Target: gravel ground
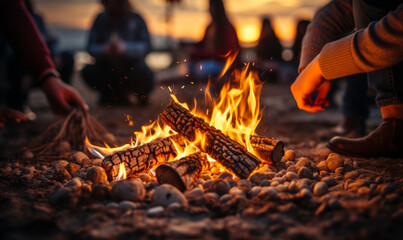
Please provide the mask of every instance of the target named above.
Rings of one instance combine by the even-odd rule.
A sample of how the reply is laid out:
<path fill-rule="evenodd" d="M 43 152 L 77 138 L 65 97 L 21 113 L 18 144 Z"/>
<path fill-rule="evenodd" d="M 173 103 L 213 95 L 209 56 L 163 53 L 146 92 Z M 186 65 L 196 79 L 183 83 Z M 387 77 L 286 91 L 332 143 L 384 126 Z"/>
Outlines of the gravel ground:
<path fill-rule="evenodd" d="M 261 101 L 265 108 L 263 117 L 257 132 L 261 135 L 279 138 L 286 143 L 286 154 L 278 166 L 264 166 L 248 180 L 232 179 L 232 174 L 216 171 L 202 174 L 193 187 L 183 193 L 168 185 L 159 185 L 153 174 L 145 173 L 136 178 L 120 182 L 108 182 L 99 161 L 80 153 L 60 161 L 50 162 L 39 161 L 37 157 L 21 150 L 23 146 L 57 119 L 48 111 L 42 95 L 35 91 L 30 97 L 30 105 L 39 118 L 33 122 L 17 126 L 9 126 L 0 136 L 1 159 L 0 164 L 0 235 L 1 239 L 168 239 L 192 238 L 197 239 L 325 239 L 401 239 L 403 218 L 402 184 L 403 180 L 402 160 L 382 158 L 364 159 L 344 156 L 332 153 L 325 147 L 327 138 L 323 133 L 336 124 L 340 118 L 337 110 L 332 110 L 313 115 L 299 111 L 292 99 L 287 86 L 268 84 L 263 88 Z M 92 107 L 91 113 L 123 143 L 141 126 L 156 118 L 169 101 L 170 92 L 167 87 L 157 88 L 153 93 L 148 107 L 132 106 L 121 107 L 96 106 L 96 95 L 77 82 L 76 86 L 83 94 Z M 187 85 L 182 89 L 180 85 L 171 87 L 181 101 L 192 102 L 193 97 L 201 98 L 200 86 Z M 368 128 L 374 128 L 380 121 L 379 113 L 374 109 Z M 129 126 L 125 120 L 126 113 L 132 116 L 135 125 Z"/>

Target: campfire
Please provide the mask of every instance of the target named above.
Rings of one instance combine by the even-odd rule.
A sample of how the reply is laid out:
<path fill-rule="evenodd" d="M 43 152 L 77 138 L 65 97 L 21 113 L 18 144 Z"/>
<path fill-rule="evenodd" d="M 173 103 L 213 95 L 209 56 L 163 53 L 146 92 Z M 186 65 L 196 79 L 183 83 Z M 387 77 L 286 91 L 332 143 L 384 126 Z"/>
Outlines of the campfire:
<path fill-rule="evenodd" d="M 191 111 L 187 104 L 179 102 L 175 95 L 171 94 L 171 101 L 160 115 L 159 119 L 147 126 L 143 126 L 141 132 L 135 132 L 135 141 L 120 147 L 115 148 L 95 146 L 87 139 L 86 144 L 90 153 L 104 160 L 102 164 L 110 180 L 119 180 L 128 177 L 134 177 L 146 172 L 154 173 L 160 184 L 169 183 L 184 192 L 198 178 L 203 171 L 226 171 L 233 174 L 233 178 L 246 179 L 265 164 L 273 165 L 279 162 L 284 154 L 284 143 L 277 139 L 257 135 L 255 131 L 260 121 L 263 112 L 260 106 L 260 95 L 262 83 L 247 65 L 243 70 L 235 70 L 231 75 L 231 80 L 224 84 L 218 98 L 212 97 L 210 84 L 207 87 L 205 93 L 205 104 L 208 108 L 201 108 L 195 99 L 194 107 Z M 231 64 L 232 58 L 228 62 L 222 76 Z"/>

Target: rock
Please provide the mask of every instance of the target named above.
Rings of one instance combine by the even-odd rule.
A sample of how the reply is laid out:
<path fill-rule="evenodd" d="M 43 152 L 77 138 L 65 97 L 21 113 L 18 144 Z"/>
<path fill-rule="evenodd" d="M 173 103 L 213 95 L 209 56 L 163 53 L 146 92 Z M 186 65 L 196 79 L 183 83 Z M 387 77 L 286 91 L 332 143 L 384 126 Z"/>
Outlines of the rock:
<path fill-rule="evenodd" d="M 278 181 L 274 181 L 272 182 L 271 182 L 270 186 L 275 187 L 279 185 L 280 183 Z M 262 185 L 261 185 L 262 187 L 264 186 Z"/>
<path fill-rule="evenodd" d="M 379 191 L 382 195 L 386 195 L 395 191 L 395 187 L 393 185 L 389 184 L 382 184 L 378 186 L 379 190 Z"/>
<path fill-rule="evenodd" d="M 142 182 L 147 183 L 151 180 L 151 176 L 149 174 L 143 173 L 139 175 L 139 179 L 140 178 Z"/>
<path fill-rule="evenodd" d="M 242 192 L 247 193 L 251 190 L 252 184 L 250 181 L 243 179 L 239 181 L 238 180 L 237 186 Z"/>
<path fill-rule="evenodd" d="M 271 187 L 262 187 L 260 193 L 257 195 L 260 197 L 271 197 L 269 198 L 276 196 L 276 195 L 278 192 L 275 188 Z"/>
<path fill-rule="evenodd" d="M 105 172 L 104 168 L 97 166 L 93 167 L 90 167 L 87 172 L 86 179 L 94 183 L 98 183 L 102 182 L 107 181 L 107 176 Z"/>
<path fill-rule="evenodd" d="M 127 200 L 135 202 L 138 201 L 143 201 L 145 197 L 146 191 L 144 186 L 142 182 L 138 179 L 127 179 L 129 180 L 124 180 L 115 182 L 112 188 L 112 195 L 114 199 L 119 200 Z"/>
<path fill-rule="evenodd" d="M 240 189 L 238 187 L 234 187 L 230 189 L 229 194 L 233 195 L 234 196 L 239 196 L 246 197 L 245 193 Z"/>
<path fill-rule="evenodd" d="M 67 152 L 71 151 L 71 147 L 70 143 L 66 141 L 61 141 L 63 142 L 60 142 L 58 146 L 57 145 L 55 149 L 56 151 L 57 152 L 61 154 L 63 154 Z"/>
<path fill-rule="evenodd" d="M 321 171 L 326 171 L 330 170 L 328 169 L 326 161 L 322 161 L 317 164 L 317 168 Z"/>
<path fill-rule="evenodd" d="M 77 189 L 81 188 L 82 184 L 81 180 L 78 178 L 74 178 L 70 180 L 65 186 L 66 187 L 73 189 Z"/>
<path fill-rule="evenodd" d="M 223 195 L 219 198 L 219 202 L 221 203 L 225 203 L 232 199 L 233 197 L 233 196 L 229 194 L 225 194 Z"/>
<path fill-rule="evenodd" d="M 110 202 L 106 204 L 107 209 L 108 208 L 117 209 L 119 208 L 119 204 L 118 204 L 115 202 Z"/>
<path fill-rule="evenodd" d="M 370 194 L 370 188 L 365 186 L 362 187 L 357 190 L 357 193 L 360 195 L 366 195 Z"/>
<path fill-rule="evenodd" d="M 230 188 L 232 188 L 236 186 L 237 186 L 237 184 L 234 180 L 230 178 L 227 178 L 223 180 L 229 184 Z"/>
<path fill-rule="evenodd" d="M 88 158 L 84 158 L 82 161 L 82 166 L 85 167 L 92 167 L 93 165 L 92 160 Z"/>
<path fill-rule="evenodd" d="M 324 182 L 321 181 L 321 182 L 316 183 L 314 187 L 314 194 L 317 196 L 321 196 L 326 193 L 328 192 L 328 185 Z"/>
<path fill-rule="evenodd" d="M 58 161 L 53 164 L 53 168 L 55 171 L 59 171 L 66 168 L 66 167 L 69 163 L 68 162 L 64 160 L 59 160 L 61 161 Z"/>
<path fill-rule="evenodd" d="M 325 171 L 320 171 L 319 176 L 321 178 L 323 178 L 329 175 L 329 172 Z"/>
<path fill-rule="evenodd" d="M 295 165 L 292 165 L 287 168 L 287 172 L 292 172 L 296 173 L 297 171 L 297 169 Z"/>
<path fill-rule="evenodd" d="M 230 185 L 225 181 L 221 179 L 217 179 L 211 184 L 210 191 L 217 193 L 220 196 L 228 193 L 230 188 Z"/>
<path fill-rule="evenodd" d="M 305 188 L 309 190 L 311 189 L 310 184 L 311 186 L 312 180 L 305 178 L 303 179 L 301 179 L 297 181 L 296 186 L 297 186 L 299 191 L 300 191 Z"/>
<path fill-rule="evenodd" d="M 253 186 L 255 187 L 252 187 L 249 193 L 252 198 L 258 195 L 261 191 L 261 187 L 257 186 Z"/>
<path fill-rule="evenodd" d="M 203 189 L 206 190 L 210 189 L 211 185 L 213 184 L 214 180 L 210 180 L 212 179 L 205 181 L 202 186 L 203 186 Z"/>
<path fill-rule="evenodd" d="M 331 176 L 328 176 L 323 178 L 320 180 L 324 182 L 329 186 L 333 186 L 337 184 L 336 180 L 332 177 Z"/>
<path fill-rule="evenodd" d="M 292 161 L 287 161 L 286 164 L 287 172 L 288 170 L 291 166 L 295 166 L 295 163 Z"/>
<path fill-rule="evenodd" d="M 341 208 L 341 206 L 342 206 L 340 202 L 337 198 L 331 197 L 327 202 L 329 207 L 334 208 Z"/>
<path fill-rule="evenodd" d="M 288 186 L 283 184 L 281 184 L 277 186 L 276 189 L 278 192 L 287 192 L 288 190 Z"/>
<path fill-rule="evenodd" d="M 303 167 L 308 167 L 310 166 L 310 162 L 309 159 L 308 159 L 304 157 L 303 157 L 294 165 L 298 168 Z"/>
<path fill-rule="evenodd" d="M 358 177 L 359 173 L 358 175 L 358 171 L 352 171 L 347 173 L 343 176 L 347 179 L 352 179 Z"/>
<path fill-rule="evenodd" d="M 344 167 L 339 167 L 337 168 L 333 171 L 337 174 L 342 174 L 344 171 Z"/>
<path fill-rule="evenodd" d="M 140 207 L 140 204 L 139 203 L 135 203 L 131 201 L 123 201 L 119 203 L 119 207 L 117 207 L 121 210 L 125 210 L 136 209 Z"/>
<path fill-rule="evenodd" d="M 217 201 L 218 201 L 219 197 L 220 196 L 216 193 L 212 192 L 207 192 L 209 193 L 205 193 L 204 195 L 206 199 L 213 199 Z"/>
<path fill-rule="evenodd" d="M 195 187 L 202 187 L 205 181 L 205 180 L 199 178 L 199 179 L 196 180 L 193 185 Z"/>
<path fill-rule="evenodd" d="M 64 180 L 68 180 L 72 179 L 71 175 L 69 173 L 66 169 L 62 169 L 58 171 L 57 171 L 55 175 L 55 179 L 58 181 L 63 182 Z"/>
<path fill-rule="evenodd" d="M 301 197 L 308 198 L 312 198 L 313 196 L 313 195 L 309 190 L 304 188 L 304 190 L 303 188 L 300 192 Z"/>
<path fill-rule="evenodd" d="M 99 158 L 96 158 L 92 160 L 92 165 L 95 166 L 102 166 L 102 164 L 103 160 Z"/>
<path fill-rule="evenodd" d="M 162 215 L 164 212 L 164 207 L 160 206 L 156 206 L 156 207 L 151 208 L 147 210 L 147 216 L 152 217 L 156 217 Z"/>
<path fill-rule="evenodd" d="M 76 204 L 78 200 L 73 191 L 69 189 L 65 188 L 58 188 L 51 194 L 50 198 L 50 202 L 53 206 L 60 207 L 67 207 L 65 208 L 75 207 Z"/>
<path fill-rule="evenodd" d="M 306 167 L 302 167 L 298 170 L 298 174 L 299 178 L 306 178 L 311 179 L 313 178 L 313 174 L 311 170 Z"/>
<path fill-rule="evenodd" d="M 284 157 L 289 161 L 294 161 L 295 159 L 295 157 L 296 155 L 294 150 L 288 150 L 286 151 L 285 152 Z"/>
<path fill-rule="evenodd" d="M 218 178 L 220 179 L 224 179 L 228 178 L 232 179 L 233 175 L 233 174 L 227 172 L 223 172 L 223 174 L 222 172 Z"/>
<path fill-rule="evenodd" d="M 74 175 L 81 167 L 81 166 L 75 163 L 71 163 L 73 162 L 69 163 L 66 167 L 66 170 L 72 175 Z"/>
<path fill-rule="evenodd" d="M 394 193 L 392 193 L 385 196 L 385 198 L 386 202 L 391 204 L 396 203 L 398 203 L 400 198 L 398 194 Z"/>
<path fill-rule="evenodd" d="M 343 161 L 340 155 L 336 153 L 330 153 L 326 161 L 328 169 L 333 172 L 338 168 L 343 166 Z"/>
<path fill-rule="evenodd" d="M 299 177 L 296 173 L 292 172 L 287 172 L 286 175 L 286 177 L 288 181 L 297 180 L 299 179 Z"/>
<path fill-rule="evenodd" d="M 165 207 L 174 202 L 176 202 L 182 205 L 187 205 L 187 200 L 185 196 L 176 188 L 172 186 L 167 184 L 163 184 L 156 188 L 152 198 L 154 203 L 157 205 L 160 205 Z"/>
<path fill-rule="evenodd" d="M 102 182 L 100 183 L 94 183 L 92 186 L 91 198 L 95 200 L 102 201 L 107 200 L 112 198 L 111 187 L 109 183 L 107 182 Z"/>
<path fill-rule="evenodd" d="M 82 164 L 83 159 L 88 159 L 88 156 L 84 153 L 80 151 L 75 152 L 71 157 L 70 160 L 74 163 L 81 165 L 82 165 Z"/>
<path fill-rule="evenodd" d="M 173 204 L 172 202 L 169 206 L 168 204 L 167 210 L 174 211 L 178 210 L 179 208 L 180 210 L 181 205 L 179 203 L 175 202 Z"/>
<path fill-rule="evenodd" d="M 317 145 L 315 149 L 315 154 L 322 157 L 328 156 L 331 152 L 332 151 L 328 148 L 327 147 L 327 143 L 321 143 Z"/>
<path fill-rule="evenodd" d="M 202 197 L 203 197 L 204 193 L 204 192 L 201 188 L 197 187 L 191 190 L 186 192 L 185 195 L 188 200 L 196 199 Z"/>
<path fill-rule="evenodd" d="M 383 182 L 383 178 L 380 176 L 379 176 L 375 179 L 375 183 L 378 184 L 382 183 Z"/>
<path fill-rule="evenodd" d="M 291 193 L 295 193 L 298 192 L 298 188 L 296 183 L 294 180 L 293 183 L 292 181 L 288 187 L 288 191 Z"/>
<path fill-rule="evenodd" d="M 30 159 L 34 158 L 34 154 L 30 151 L 29 150 L 25 150 L 22 155 L 23 158 Z"/>

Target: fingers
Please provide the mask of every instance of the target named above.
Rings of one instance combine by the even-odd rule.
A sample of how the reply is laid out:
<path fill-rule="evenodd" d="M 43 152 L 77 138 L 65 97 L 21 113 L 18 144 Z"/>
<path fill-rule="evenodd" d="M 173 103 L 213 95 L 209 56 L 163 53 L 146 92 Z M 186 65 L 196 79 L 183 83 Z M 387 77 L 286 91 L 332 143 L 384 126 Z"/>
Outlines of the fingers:
<path fill-rule="evenodd" d="M 318 95 L 315 102 L 316 105 L 328 106 L 329 104 L 329 103 L 326 98 L 328 93 L 331 88 L 331 83 L 328 81 L 324 81 L 319 87 L 317 90 L 318 90 Z"/>
<path fill-rule="evenodd" d="M 82 98 L 76 91 L 72 90 L 70 93 L 69 97 L 69 101 L 73 106 L 77 106 L 78 107 L 85 113 L 87 113 L 89 111 L 89 107 Z"/>

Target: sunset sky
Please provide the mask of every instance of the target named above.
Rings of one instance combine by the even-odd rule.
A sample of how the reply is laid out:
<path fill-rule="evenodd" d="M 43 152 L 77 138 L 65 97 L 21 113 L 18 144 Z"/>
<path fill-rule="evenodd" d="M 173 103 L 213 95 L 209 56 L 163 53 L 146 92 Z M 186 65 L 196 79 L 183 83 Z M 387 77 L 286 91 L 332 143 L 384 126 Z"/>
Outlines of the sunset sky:
<path fill-rule="evenodd" d="M 295 33 L 296 20 L 301 19 L 311 19 L 318 8 L 330 1 L 328 0 L 224 0 L 225 5 L 229 16 L 237 31 L 240 40 L 242 44 L 253 43 L 258 38 L 261 24 L 261 18 L 264 16 L 270 16 L 277 34 L 284 44 L 288 45 L 292 43 Z M 52 29 L 60 28 L 88 29 L 91 25 L 96 14 L 102 10 L 99 0 L 33 0 L 36 4 L 36 9 L 42 13 Z M 208 12 L 208 0 L 183 0 L 181 5 L 175 7 L 173 15 L 172 23 L 169 29 L 170 35 L 177 39 L 188 39 L 197 40 L 201 38 L 204 32 L 206 26 L 210 20 Z M 135 9 L 139 11 L 146 21 L 151 34 L 156 35 L 167 35 L 167 26 L 165 22 L 165 17 L 166 5 L 165 0 L 132 0 Z"/>

